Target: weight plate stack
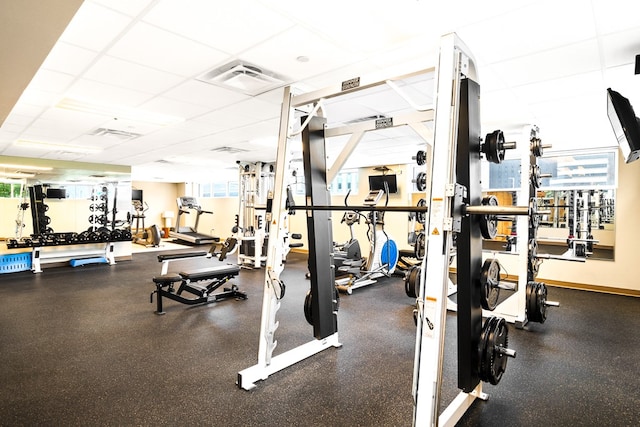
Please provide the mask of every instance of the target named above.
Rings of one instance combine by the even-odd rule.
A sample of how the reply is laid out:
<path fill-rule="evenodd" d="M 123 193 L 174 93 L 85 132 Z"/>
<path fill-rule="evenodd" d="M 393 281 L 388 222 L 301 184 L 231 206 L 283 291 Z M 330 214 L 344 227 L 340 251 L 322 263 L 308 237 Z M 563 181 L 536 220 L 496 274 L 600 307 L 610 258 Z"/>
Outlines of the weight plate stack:
<path fill-rule="evenodd" d="M 408 297 L 417 298 L 418 294 L 419 284 L 420 286 L 421 268 L 419 265 L 413 265 L 406 274 L 404 278 L 405 286 L 405 291 Z"/>

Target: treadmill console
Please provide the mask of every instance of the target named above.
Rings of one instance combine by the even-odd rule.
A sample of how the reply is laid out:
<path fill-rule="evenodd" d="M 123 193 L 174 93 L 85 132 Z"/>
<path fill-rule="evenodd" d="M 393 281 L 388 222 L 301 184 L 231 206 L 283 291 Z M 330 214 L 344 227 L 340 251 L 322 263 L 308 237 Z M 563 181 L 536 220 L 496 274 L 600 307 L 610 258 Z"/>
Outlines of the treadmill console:
<path fill-rule="evenodd" d="M 178 207 L 180 208 L 184 207 L 194 209 L 198 209 L 199 207 L 197 200 L 195 197 L 185 196 L 183 196 L 178 198 Z"/>

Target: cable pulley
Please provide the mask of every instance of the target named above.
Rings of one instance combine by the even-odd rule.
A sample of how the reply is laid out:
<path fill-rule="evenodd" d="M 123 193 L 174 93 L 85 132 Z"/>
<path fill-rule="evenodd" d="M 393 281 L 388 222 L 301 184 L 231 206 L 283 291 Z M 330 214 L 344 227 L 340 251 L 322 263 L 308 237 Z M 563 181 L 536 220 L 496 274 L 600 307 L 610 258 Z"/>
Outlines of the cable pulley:
<path fill-rule="evenodd" d="M 497 317 L 490 317 L 485 322 L 481 333 L 478 351 L 479 351 L 479 366 L 478 373 L 481 380 L 492 384 L 497 385 L 506 369 L 507 361 L 507 357 L 516 357 L 516 352 L 508 348 L 508 329 L 504 319 Z"/>
<path fill-rule="evenodd" d="M 481 293 L 481 305 L 484 309 L 492 311 L 497 307 L 500 291 L 499 285 L 500 283 L 500 271 L 501 273 L 500 265 L 497 259 L 494 258 L 490 258 L 485 260 L 481 269 L 480 277 Z"/>

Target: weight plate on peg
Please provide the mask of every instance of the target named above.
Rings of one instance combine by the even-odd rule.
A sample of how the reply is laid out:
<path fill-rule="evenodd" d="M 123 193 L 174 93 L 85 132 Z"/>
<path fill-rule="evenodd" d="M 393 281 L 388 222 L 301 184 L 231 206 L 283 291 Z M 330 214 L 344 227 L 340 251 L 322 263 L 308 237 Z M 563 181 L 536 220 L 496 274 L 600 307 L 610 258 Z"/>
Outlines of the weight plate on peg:
<path fill-rule="evenodd" d="M 502 350 L 506 350 L 508 345 L 508 330 L 505 319 L 493 316 L 486 320 L 480 337 L 479 356 L 479 378 L 483 381 L 488 382 L 494 385 L 497 385 L 506 369 L 507 361 L 507 356 Z"/>
<path fill-rule="evenodd" d="M 543 155 L 543 151 L 542 142 L 539 138 L 535 137 L 532 137 L 530 141 L 530 149 L 532 153 L 535 157 L 540 157 Z"/>
<path fill-rule="evenodd" d="M 420 283 L 421 267 L 417 265 L 413 265 L 409 270 L 405 276 L 404 280 L 405 282 L 405 291 L 408 297 L 415 298 L 417 297 Z"/>
<path fill-rule="evenodd" d="M 419 172 L 417 176 L 415 181 L 416 185 L 418 191 L 425 191 L 427 186 L 427 181 L 426 183 L 427 176 L 425 172 Z"/>
<path fill-rule="evenodd" d="M 416 212 L 416 218 L 417 222 L 421 224 L 425 224 L 426 220 L 426 212 L 422 211 L 424 212 Z M 426 200 L 422 198 L 417 202 L 417 207 L 426 207 Z"/>
<path fill-rule="evenodd" d="M 481 304 L 484 309 L 492 311 L 496 308 L 500 292 L 499 284 L 500 282 L 500 265 L 497 259 L 493 258 L 485 260 L 481 269 L 480 277 L 481 291 Z"/>
<path fill-rule="evenodd" d="M 482 237 L 486 239 L 491 239 L 495 238 L 497 234 L 498 222 L 497 216 L 488 214 L 486 215 L 480 215 L 480 226 Z M 484 206 L 498 206 L 498 201 L 496 197 L 492 195 L 483 198 L 481 204 Z"/>
<path fill-rule="evenodd" d="M 530 239 L 528 245 L 528 271 L 531 272 L 534 278 L 538 275 L 539 268 L 540 263 L 537 257 L 537 243 L 534 239 Z"/>
<path fill-rule="evenodd" d="M 488 161 L 493 163 L 500 164 L 504 160 L 505 156 L 504 139 L 504 134 L 500 129 L 486 135 L 484 143 L 482 146 L 482 151 Z"/>
<path fill-rule="evenodd" d="M 417 164 L 422 166 L 423 165 L 426 163 L 426 152 L 422 150 L 419 150 L 416 155 L 415 158 Z"/>
<path fill-rule="evenodd" d="M 535 188 L 539 188 L 541 184 L 541 173 L 539 165 L 535 164 L 530 166 L 530 182 Z"/>
<path fill-rule="evenodd" d="M 304 305 L 304 312 L 305 318 L 309 324 L 313 325 L 314 314 L 312 310 L 312 294 L 310 289 L 305 296 Z M 333 307 L 333 311 L 336 312 L 339 310 L 340 301 L 339 297 L 339 293 L 337 287 L 334 287 Z"/>
<path fill-rule="evenodd" d="M 425 232 L 421 232 L 416 236 L 416 241 L 414 245 L 414 256 L 418 259 L 420 260 L 424 258 L 426 249 L 426 237 L 424 233 Z"/>
<path fill-rule="evenodd" d="M 527 317 L 529 321 L 543 323 L 546 319 L 546 313 L 547 307 L 546 303 L 547 299 L 547 289 L 545 284 L 541 282 L 530 282 L 527 284 L 526 295 L 526 305 Z"/>
<path fill-rule="evenodd" d="M 532 229 L 537 230 L 540 224 L 540 217 L 538 214 L 538 209 L 537 200 L 535 197 L 531 197 L 529 203 L 529 227 Z"/>

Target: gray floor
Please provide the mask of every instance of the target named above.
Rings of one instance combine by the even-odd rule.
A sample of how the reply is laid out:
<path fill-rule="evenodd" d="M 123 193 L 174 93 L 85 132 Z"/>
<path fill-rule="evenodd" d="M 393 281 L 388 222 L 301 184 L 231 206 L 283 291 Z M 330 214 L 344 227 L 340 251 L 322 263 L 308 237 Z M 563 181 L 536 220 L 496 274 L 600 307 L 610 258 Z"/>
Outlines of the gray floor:
<path fill-rule="evenodd" d="M 242 271 L 236 283 L 249 294 L 249 300 L 190 307 L 166 300 L 164 317 L 155 315 L 148 296 L 154 288 L 150 278 L 161 271 L 155 253 L 136 253 L 132 261 L 75 268 L 50 268 L 37 275 L 27 272 L 0 275 L 0 426 L 66 425 L 351 426 L 410 426 L 412 417 L 411 390 L 415 335 L 411 299 L 406 296 L 400 279 L 387 280 L 342 297 L 339 315 L 341 349 L 330 349 L 270 377 L 251 392 L 235 387 L 236 372 L 256 364 L 264 271 Z M 526 331 L 510 327 L 510 346 L 518 352 L 498 386 L 485 385 L 491 400 L 475 403 L 458 425 L 466 426 L 542 426 L 635 426 L 640 424 L 640 349 L 640 302 L 634 298 L 550 288 L 549 299 L 559 300 L 563 307 L 550 310 L 546 324 L 531 324 Z M 306 259 L 293 253 L 283 276 L 288 289 L 279 314 L 278 353 L 311 340 L 311 329 L 304 319 L 302 302 L 309 285 L 304 278 Z M 457 393 L 455 374 L 455 315 L 449 314 L 442 399 L 446 405 Z M 186 269 L 207 266 L 218 261 L 199 259 L 181 265 Z"/>

